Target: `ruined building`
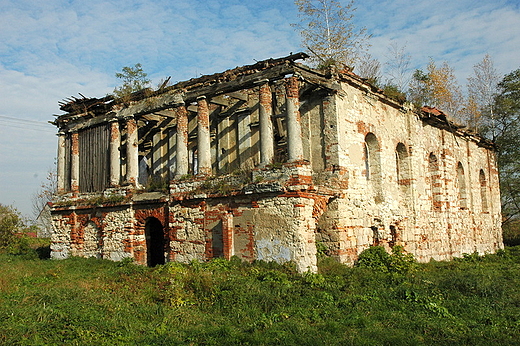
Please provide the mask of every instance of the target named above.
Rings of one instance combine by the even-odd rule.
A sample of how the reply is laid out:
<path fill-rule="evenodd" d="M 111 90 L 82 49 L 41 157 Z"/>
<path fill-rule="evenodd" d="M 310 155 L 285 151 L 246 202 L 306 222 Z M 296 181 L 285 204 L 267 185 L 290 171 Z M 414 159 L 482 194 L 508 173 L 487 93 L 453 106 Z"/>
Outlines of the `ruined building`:
<path fill-rule="evenodd" d="M 243 260 L 294 261 L 300 271 L 316 270 L 317 248 L 344 263 L 352 263 L 361 251 L 373 245 L 401 246 L 421 261 L 449 259 L 467 253 L 493 252 L 502 247 L 499 184 L 493 144 L 451 122 L 442 111 L 430 108 L 416 109 L 387 97 L 379 90 L 349 71 L 316 70 L 295 62 L 307 56 L 300 53 L 185 81 L 154 91 L 143 91 L 118 100 L 111 98 L 73 98 L 60 105 L 65 114 L 57 116 L 55 123 L 59 129 L 58 170 L 58 193 L 53 204 L 52 257 L 84 256 L 120 260 L 129 256 L 142 264 L 154 265 L 172 261 L 189 262 L 236 256 Z"/>

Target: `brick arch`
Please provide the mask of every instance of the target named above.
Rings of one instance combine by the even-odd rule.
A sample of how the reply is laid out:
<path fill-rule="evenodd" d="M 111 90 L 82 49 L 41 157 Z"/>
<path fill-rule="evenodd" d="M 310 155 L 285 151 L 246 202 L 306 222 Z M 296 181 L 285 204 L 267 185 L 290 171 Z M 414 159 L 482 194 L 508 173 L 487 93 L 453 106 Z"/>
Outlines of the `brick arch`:
<path fill-rule="evenodd" d="M 158 265 L 165 264 L 166 239 L 163 225 L 156 217 L 150 217 L 146 219 L 145 229 L 146 251 L 146 257 L 147 265 L 151 267 Z"/>
<path fill-rule="evenodd" d="M 366 123 L 362 121 L 359 121 L 356 123 L 357 127 L 357 131 L 364 136 L 365 136 L 370 133 L 376 132 L 377 127 L 375 125 L 368 123 Z"/>
<path fill-rule="evenodd" d="M 397 180 L 399 185 L 408 185 L 411 178 L 411 169 L 412 171 L 411 162 L 411 155 L 406 145 L 402 142 L 398 142 L 395 148 L 396 158 L 396 170 Z"/>
<path fill-rule="evenodd" d="M 134 217 L 135 219 L 135 225 L 136 229 L 144 229 L 147 219 L 151 217 L 157 218 L 166 229 L 167 225 L 167 211 L 165 205 L 160 207 L 154 208 L 140 209 L 136 209 Z"/>
<path fill-rule="evenodd" d="M 166 204 L 151 208 L 136 209 L 134 213 L 134 222 L 135 234 L 141 236 L 141 237 L 136 238 L 140 240 L 134 240 L 134 258 L 137 263 L 145 265 L 149 264 L 147 249 L 146 234 L 145 235 L 147 222 L 152 218 L 158 220 L 162 226 L 162 230 L 164 233 L 164 241 L 167 247 L 165 250 L 169 253 L 171 252 L 170 245 L 171 235 L 169 230 L 168 217 L 168 210 Z"/>
<path fill-rule="evenodd" d="M 75 214 L 75 225 L 71 232 L 71 240 L 73 251 L 75 255 L 82 256 L 86 256 L 91 257 L 92 254 L 90 250 L 88 254 L 83 252 L 87 249 L 85 249 L 85 231 L 88 227 L 90 223 L 94 224 L 97 234 L 95 235 L 99 240 L 99 244 L 98 249 L 99 253 L 94 256 L 97 257 L 101 257 L 102 249 L 102 240 L 103 236 L 102 234 L 103 230 L 101 218 L 90 214 Z"/>
<path fill-rule="evenodd" d="M 89 222 L 93 222 L 96 226 L 98 229 L 102 229 L 103 223 L 102 218 L 97 216 L 93 216 L 90 214 L 77 214 L 76 218 L 76 222 L 79 227 L 84 228 Z"/>

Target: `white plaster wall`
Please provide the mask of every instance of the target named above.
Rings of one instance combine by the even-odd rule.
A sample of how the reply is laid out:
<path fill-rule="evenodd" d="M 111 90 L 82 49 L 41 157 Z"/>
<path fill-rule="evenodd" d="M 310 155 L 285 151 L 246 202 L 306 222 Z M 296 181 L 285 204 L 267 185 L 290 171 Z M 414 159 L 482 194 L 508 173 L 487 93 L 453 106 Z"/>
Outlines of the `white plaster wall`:
<path fill-rule="evenodd" d="M 344 191 L 345 199 L 330 206 L 327 216 L 334 214 L 337 224 L 339 247 L 338 256 L 344 263 L 373 243 L 373 231 L 369 227 L 377 227 L 382 239 L 390 240 L 390 225 L 397 226 L 400 230 L 400 243 L 420 260 L 426 261 L 430 258 L 445 259 L 476 251 L 482 253 L 495 251 L 502 247 L 500 232 L 500 209 L 497 171 L 492 153 L 471 140 L 424 123 L 413 113 L 398 109 L 379 101 L 376 96 L 343 84 L 343 93 L 337 94 L 339 165 L 348 169 L 349 185 Z M 364 141 L 368 131 L 376 135 L 380 146 L 382 189 L 382 201 L 376 201 L 374 189 L 365 176 Z M 403 196 L 397 181 L 396 146 L 400 142 L 409 148 L 411 167 L 410 203 L 403 203 Z M 441 211 L 433 211 L 430 186 L 426 176 L 428 169 L 428 156 L 431 151 L 439 158 L 443 193 L 443 203 Z M 456 170 L 458 161 L 462 163 L 465 174 L 468 208 L 464 211 L 459 207 L 458 188 Z M 486 173 L 489 209 L 487 213 L 482 213 L 479 176 L 480 168 Z"/>

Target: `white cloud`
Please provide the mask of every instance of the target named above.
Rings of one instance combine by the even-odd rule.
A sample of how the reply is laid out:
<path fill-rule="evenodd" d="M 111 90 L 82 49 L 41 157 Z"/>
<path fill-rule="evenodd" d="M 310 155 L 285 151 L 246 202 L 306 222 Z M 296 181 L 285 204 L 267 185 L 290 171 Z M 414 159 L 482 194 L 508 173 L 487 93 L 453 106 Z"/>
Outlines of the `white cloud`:
<path fill-rule="evenodd" d="M 60 113 L 57 102 L 67 97 L 81 93 L 89 97 L 101 97 L 110 92 L 118 82 L 113 74 L 122 68 L 140 62 L 155 82 L 172 75 L 172 81 L 181 81 L 204 74 L 209 74 L 272 57 L 280 57 L 299 50 L 300 39 L 290 24 L 298 21 L 296 9 L 292 0 L 245 1 L 241 0 L 67 0 L 0 0 L 0 115 L 44 122 L 53 119 L 52 114 Z M 493 57 L 500 72 L 505 73 L 517 68 L 518 57 L 520 17 L 518 2 L 502 0 L 416 1 L 404 0 L 357 0 L 355 18 L 374 35 L 371 52 L 383 62 L 390 42 L 395 41 L 406 45 L 413 59 L 414 68 L 425 67 L 430 56 L 437 61 L 447 60 L 458 72 L 460 78 L 466 78 L 473 65 L 487 53 Z M 30 210 L 30 195 L 34 193 L 54 159 L 57 142 L 52 129 L 39 132 L 33 129 L 22 132 L 17 128 L 3 126 L 10 123 L 4 119 L 0 124 L 0 203 L 16 202 L 16 206 L 26 212 Z"/>
<path fill-rule="evenodd" d="M 170 75 L 176 80 L 184 80 L 202 74 L 209 74 L 262 59 L 281 56 L 297 49 L 298 41 L 285 19 L 280 3 L 266 0 L 263 4 L 246 5 L 241 1 L 190 1 L 186 0 L 166 1 L 70 1 L 50 0 L 43 2 L 2 0 L 0 4 L 0 106 L 0 115 L 43 122 L 53 119 L 52 114 L 60 113 L 57 102 L 67 97 L 81 93 L 89 97 L 101 97 L 112 90 L 117 81 L 113 74 L 123 67 L 140 62 L 155 81 Z M 53 162 L 56 149 L 56 140 L 52 126 L 44 130 L 0 117 L 0 203 L 14 203 L 25 213 L 30 213 L 30 197 L 37 189 Z M 286 0 L 285 7 L 293 2 Z"/>
<path fill-rule="evenodd" d="M 446 61 L 454 68 L 461 84 L 471 74 L 473 66 L 487 54 L 491 55 L 500 73 L 505 74 L 519 67 L 517 58 L 520 45 L 520 36 L 517 31 L 520 26 L 520 13 L 519 8 L 504 1 L 482 1 L 476 2 L 472 0 L 448 1 L 388 1 L 383 4 L 373 0 L 367 0 L 362 3 L 370 7 L 375 11 L 361 11 L 359 21 L 364 23 L 374 35 L 371 52 L 383 62 L 390 42 L 396 42 L 401 45 L 406 45 L 408 51 L 411 55 L 413 68 L 425 68 L 430 57 L 439 62 Z"/>

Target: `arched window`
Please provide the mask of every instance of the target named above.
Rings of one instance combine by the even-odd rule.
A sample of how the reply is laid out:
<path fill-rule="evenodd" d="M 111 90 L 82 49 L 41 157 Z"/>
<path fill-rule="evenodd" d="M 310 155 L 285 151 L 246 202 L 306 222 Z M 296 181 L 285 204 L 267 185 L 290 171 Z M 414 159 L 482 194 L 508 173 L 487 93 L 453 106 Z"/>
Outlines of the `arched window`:
<path fill-rule="evenodd" d="M 374 193 L 376 203 L 380 203 L 383 201 L 382 186 L 381 157 L 380 159 L 380 146 L 376 137 L 373 133 L 368 133 L 365 138 L 365 158 L 366 178 L 369 182 L 371 186 Z"/>
<path fill-rule="evenodd" d="M 411 168 L 410 157 L 408 151 L 406 147 L 403 143 L 398 143 L 396 150 L 396 170 L 397 182 L 399 187 L 400 193 L 400 200 L 404 205 L 408 205 L 411 194 Z"/>
<path fill-rule="evenodd" d="M 457 181 L 458 187 L 459 203 L 459 207 L 462 209 L 467 209 L 468 205 L 467 204 L 467 192 L 465 175 L 463 166 L 461 162 L 458 162 L 457 167 Z"/>
<path fill-rule="evenodd" d="M 490 211 L 488 210 L 487 189 L 487 183 L 485 174 L 483 170 L 481 169 L 479 173 L 480 192 L 481 198 L 481 204 L 482 212 L 486 213 L 486 212 Z"/>
<path fill-rule="evenodd" d="M 428 177 L 430 186 L 432 205 L 433 210 L 441 210 L 442 202 L 442 185 L 440 177 L 439 163 L 437 157 L 431 152 L 428 159 Z"/>

